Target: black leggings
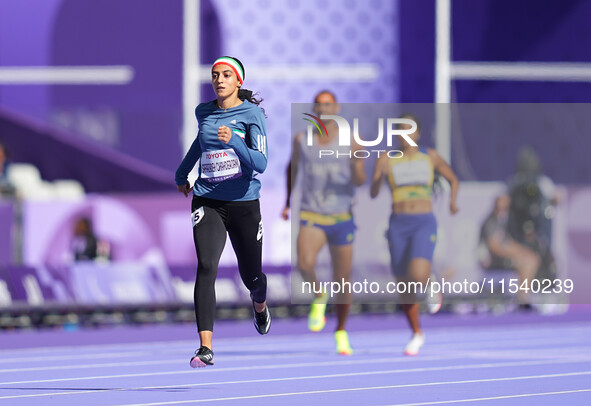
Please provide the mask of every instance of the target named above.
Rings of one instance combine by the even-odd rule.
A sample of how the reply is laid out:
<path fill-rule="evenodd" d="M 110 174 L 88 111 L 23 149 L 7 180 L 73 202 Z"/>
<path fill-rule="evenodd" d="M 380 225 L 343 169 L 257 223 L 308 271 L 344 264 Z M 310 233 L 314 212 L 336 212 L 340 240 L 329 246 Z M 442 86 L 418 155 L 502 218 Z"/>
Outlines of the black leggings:
<path fill-rule="evenodd" d="M 226 233 L 228 233 L 237 258 L 240 275 L 244 284 L 250 292 L 253 300 L 259 303 L 265 302 L 267 283 L 266 275 L 262 271 L 262 225 L 259 201 L 222 201 L 194 196 L 192 203 L 192 211 L 193 233 L 198 262 L 196 281 L 194 291 L 195 311 L 198 331 L 213 331 L 216 301 L 215 292 L 215 283 L 220 258 L 226 242 Z"/>

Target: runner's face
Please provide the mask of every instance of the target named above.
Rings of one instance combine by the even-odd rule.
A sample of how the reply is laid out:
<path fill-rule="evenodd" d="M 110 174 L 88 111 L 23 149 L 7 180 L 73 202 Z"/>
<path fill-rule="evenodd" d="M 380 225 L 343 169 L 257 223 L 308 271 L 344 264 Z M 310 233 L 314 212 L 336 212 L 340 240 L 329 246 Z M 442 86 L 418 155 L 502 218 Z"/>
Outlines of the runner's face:
<path fill-rule="evenodd" d="M 315 100 L 314 112 L 318 115 L 334 115 L 338 113 L 339 107 L 334 98 L 330 93 L 320 93 Z"/>
<path fill-rule="evenodd" d="M 219 64 L 212 69 L 212 83 L 213 89 L 216 94 L 217 98 L 225 98 L 231 96 L 232 94 L 237 93 L 240 86 L 240 84 L 236 75 L 232 69 L 227 65 L 223 64 Z"/>
<path fill-rule="evenodd" d="M 417 128 L 414 133 L 408 135 L 417 145 L 420 138 L 420 132 L 418 128 Z M 398 127 L 399 129 L 403 129 L 407 130 L 411 128 L 411 126 L 407 124 L 399 124 Z M 413 117 L 405 116 L 401 117 L 405 119 L 409 119 L 413 120 Z M 401 136 L 400 138 L 401 142 L 405 142 L 403 138 Z"/>

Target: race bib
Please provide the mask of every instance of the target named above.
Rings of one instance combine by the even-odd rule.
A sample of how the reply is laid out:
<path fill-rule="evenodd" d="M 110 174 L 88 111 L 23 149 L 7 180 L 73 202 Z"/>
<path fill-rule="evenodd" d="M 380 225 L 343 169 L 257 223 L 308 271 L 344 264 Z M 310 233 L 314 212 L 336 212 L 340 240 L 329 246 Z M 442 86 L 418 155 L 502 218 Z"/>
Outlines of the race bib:
<path fill-rule="evenodd" d="M 393 166 L 392 173 L 394 180 L 397 186 L 422 185 L 429 184 L 432 174 L 432 169 L 429 163 L 423 160 L 414 160 L 416 161 L 411 161 L 399 163 Z"/>
<path fill-rule="evenodd" d="M 239 178 L 242 174 L 239 158 L 233 149 L 225 149 L 221 150 L 203 152 L 201 158 L 201 178 L 206 181 L 211 183 L 215 183 L 230 179 Z"/>

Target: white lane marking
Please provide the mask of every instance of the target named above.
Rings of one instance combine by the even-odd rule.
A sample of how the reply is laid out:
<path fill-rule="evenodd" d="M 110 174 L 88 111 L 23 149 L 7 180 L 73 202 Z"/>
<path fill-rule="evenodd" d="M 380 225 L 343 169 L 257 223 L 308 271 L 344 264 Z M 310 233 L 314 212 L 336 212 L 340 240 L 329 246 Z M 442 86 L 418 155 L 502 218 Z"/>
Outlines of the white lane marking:
<path fill-rule="evenodd" d="M 510 344 L 513 349 L 523 346 L 529 349 L 533 346 L 547 345 L 552 346 L 558 344 L 562 347 L 567 344 L 570 347 L 578 343 L 579 339 L 564 338 L 564 336 L 559 337 L 534 339 L 510 339 L 506 340 L 496 339 L 492 340 L 463 343 L 454 342 L 461 350 L 470 349 L 480 349 L 484 347 L 492 347 L 503 346 L 503 344 Z M 42 356 L 44 361 L 55 361 L 80 360 L 96 358 L 105 358 L 148 357 L 156 355 L 155 349 L 151 349 L 147 346 L 144 352 L 138 352 L 88 353 L 83 354 L 65 355 Z M 23 357 L 0 359 L 0 364 L 38 362 L 39 356 L 32 357 Z M 384 352 L 397 353 L 401 351 L 396 345 L 385 347 L 379 346 L 366 350 L 357 351 L 361 353 L 375 353 Z M 455 350 L 446 343 L 435 342 L 429 345 L 430 350 L 445 349 L 447 352 Z M 294 339 L 284 343 L 289 345 L 289 349 L 281 345 L 264 345 L 264 351 L 277 349 L 291 350 Z M 303 343 L 298 341 L 300 350 L 307 349 L 308 347 L 317 348 L 319 340 Z M 250 345 L 241 345 L 240 348 L 244 351 L 262 349 L 259 343 Z M 244 358 L 224 357 L 230 359 L 248 359 L 246 357 L 265 357 L 263 351 L 260 354 L 243 356 Z M 168 354 L 176 354 L 176 350 L 168 349 L 168 351 L 162 351 L 159 355 Z M 223 346 L 216 343 L 216 348 L 223 348 Z M 235 342 L 230 348 L 235 349 L 237 345 Z M 187 354 L 184 350 L 178 355 Z M 354 339 L 362 341 L 357 337 L 352 335 Z M 383 339 L 376 342 L 383 343 Z M 371 344 L 371 341 L 364 344 Z M 224 350 L 219 350 L 220 354 Z M 330 338 L 331 343 L 334 339 Z M 178 351 L 182 351 L 179 347 Z"/>
<path fill-rule="evenodd" d="M 557 391 L 551 392 L 542 392 L 513 395 L 498 396 L 492 397 L 474 398 L 442 401 L 426 402 L 418 403 L 388 405 L 391 406 L 422 406 L 442 404 L 458 403 L 475 402 L 491 400 L 518 398 L 538 396 L 544 396 L 566 394 L 587 392 L 591 392 L 591 389 L 580 389 L 578 390 Z"/>
<path fill-rule="evenodd" d="M 179 374 L 180 375 L 195 373 L 193 370 L 184 370 L 182 371 L 176 370 L 174 371 L 166 371 L 146 373 L 130 374 L 105 375 L 84 377 L 60 378 L 37 380 L 6 382 L 0 382 L 0 386 L 35 383 L 61 382 L 68 381 L 81 381 L 97 379 L 126 378 L 145 376 L 158 376 Z M 347 360 L 285 364 L 278 365 L 274 364 L 270 365 L 261 365 L 257 366 L 257 370 L 271 370 L 275 369 L 307 367 L 318 367 L 338 365 L 347 365 L 368 364 L 368 359 L 356 359 L 354 360 Z M 373 363 L 390 363 L 417 362 L 410 358 L 399 356 L 400 357 L 383 358 L 370 361 Z M 235 371 L 252 370 L 252 366 L 245 366 L 243 367 L 213 368 L 209 369 L 208 373 L 219 373 L 231 371 Z M 422 360 L 427 361 L 446 360 L 462 358 L 464 355 L 453 354 L 453 355 L 429 357 L 422 357 Z"/>
<path fill-rule="evenodd" d="M 104 353 L 83 354 L 51 356 L 40 354 L 34 357 L 21 357 L 4 359 L 0 360 L 0 364 L 9 363 L 15 363 L 38 362 L 42 361 L 44 362 L 53 361 L 74 360 L 78 360 L 98 358 L 113 358 L 136 357 L 145 357 L 149 356 L 153 353 L 149 351 L 137 351 L 133 352 L 126 352 Z"/>
<path fill-rule="evenodd" d="M 235 397 L 216 398 L 180 401 L 147 403 L 118 405 L 119 406 L 158 406 L 176 404 L 184 404 L 214 402 L 236 400 L 255 399 L 281 397 L 315 394 L 361 391 L 391 389 L 399 388 L 420 387 L 446 385 L 467 384 L 489 382 L 512 381 L 521 380 L 542 379 L 569 376 L 586 375 L 591 374 L 591 370 L 589 372 L 537 375 L 520 377 L 498 378 L 493 378 L 473 380 L 431 382 L 415 384 L 407 384 L 380 386 L 322 390 L 299 392 L 293 392 L 270 394 Z M 582 389 L 579 391 L 591 391 L 591 389 Z M 523 395 L 511 395 L 517 397 Z"/>
<path fill-rule="evenodd" d="M 430 341 L 435 337 L 441 336 L 450 342 L 457 342 L 457 337 L 464 338 L 466 333 L 470 333 L 470 342 L 478 342 L 477 338 L 486 338 L 482 342 L 490 342 L 490 331 L 494 330 L 496 339 L 514 340 L 517 335 L 521 339 L 526 339 L 523 335 L 531 334 L 532 338 L 537 338 L 541 335 L 548 334 L 555 336 L 556 325 L 547 323 L 533 323 L 530 324 L 469 327 L 433 327 L 428 332 Z M 67 346 L 58 346 L 36 347 L 17 349 L 8 349 L 0 350 L 0 354 L 17 353 L 48 352 L 46 351 L 57 352 L 61 350 L 70 352 L 74 350 L 85 351 L 102 350 L 106 349 L 111 350 L 121 349 L 126 350 L 130 348 L 137 350 L 144 347 L 152 349 L 158 347 L 170 348 L 177 346 L 194 346 L 197 342 L 197 337 L 193 340 L 160 341 L 141 343 L 127 343 Z M 289 343 L 307 341 L 312 341 L 316 342 L 320 339 L 332 338 L 332 334 L 317 333 L 313 334 L 301 334 L 265 337 L 266 348 L 269 342 L 284 342 Z M 591 322 L 565 322 L 560 324 L 562 330 L 570 334 L 579 334 L 586 338 L 587 334 L 591 334 Z M 406 330 L 396 330 L 392 329 L 367 332 L 351 332 L 351 334 L 360 339 L 370 339 L 383 336 L 408 336 Z M 235 347 L 237 343 L 251 342 L 259 344 L 258 337 L 238 337 L 234 338 L 216 338 L 216 348 L 225 345 Z"/>
<path fill-rule="evenodd" d="M 524 359 L 543 360 L 547 359 L 554 360 L 566 360 L 571 358 L 581 359 L 580 354 L 589 348 L 589 346 L 570 346 L 565 349 L 547 349 L 542 353 L 533 354 L 529 351 L 497 350 L 499 351 L 447 351 L 446 355 L 457 357 L 468 357 L 474 359 L 508 359 L 515 360 L 520 358 Z M 182 363 L 180 358 L 171 359 L 167 357 L 164 359 L 149 361 L 119 362 L 87 364 L 36 367 L 0 369 L 0 374 L 6 373 L 63 370 L 127 367 L 171 364 L 172 365 Z M 255 355 L 235 356 L 224 356 L 224 361 L 245 360 L 255 359 L 260 360 L 267 359 L 271 360 L 301 358 L 312 356 L 316 356 L 319 352 L 300 352 L 296 353 L 267 355 L 263 353 Z M 401 349 L 389 347 L 374 347 L 367 349 L 356 349 L 356 354 L 361 354 L 372 355 L 390 353 L 399 353 Z M 36 362 L 40 358 L 34 358 Z"/>
<path fill-rule="evenodd" d="M 155 389 L 184 388 L 203 386 L 234 384 L 247 384 L 269 382 L 276 382 L 319 379 L 338 378 L 356 376 L 365 376 L 404 373 L 476 369 L 513 367 L 538 365 L 567 364 L 591 361 L 579 358 L 568 361 L 559 360 L 553 361 L 539 361 L 496 363 L 472 364 L 437 367 L 408 368 L 389 370 L 346 373 L 310 376 L 277 378 L 235 381 L 227 381 L 203 382 L 195 384 L 181 384 L 161 386 L 153 386 L 115 389 L 109 391 L 131 391 Z M 40 394 L 24 395 L 19 395 L 0 397 L 0 399 L 8 399 L 26 397 L 61 396 L 85 393 L 93 393 L 108 392 L 108 390 L 91 390 L 89 391 L 59 392 L 53 392 Z M 560 374 L 551 374 L 535 376 L 533 377 L 553 377 L 586 375 L 591 374 L 591 371 Z M 451 383 L 464 383 L 487 382 L 494 380 L 508 380 L 523 379 L 523 377 L 515 377 L 513 378 L 492 378 L 481 380 L 459 381 Z M 437 383 L 419 384 L 407 384 L 394 387 L 402 387 L 432 385 L 439 384 Z M 239 369 L 251 369 L 251 367 L 236 368 Z M 228 368 L 221 371 L 228 371 L 234 368 Z M 210 372 L 220 371 L 219 369 Z"/>

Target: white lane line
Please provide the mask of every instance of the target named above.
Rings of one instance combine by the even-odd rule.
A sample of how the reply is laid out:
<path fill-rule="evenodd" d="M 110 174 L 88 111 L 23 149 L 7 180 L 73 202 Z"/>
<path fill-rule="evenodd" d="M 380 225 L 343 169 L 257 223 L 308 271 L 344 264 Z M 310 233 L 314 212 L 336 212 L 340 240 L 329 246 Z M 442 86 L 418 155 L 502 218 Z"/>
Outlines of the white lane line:
<path fill-rule="evenodd" d="M 589 349 L 589 346 L 570 346 L 566 349 L 546 349 L 543 354 L 539 353 L 533 354 L 529 351 L 502 350 L 474 351 L 466 352 L 465 349 L 470 349 L 471 345 L 462 345 L 463 351 L 446 350 L 444 354 L 460 357 L 495 359 L 532 359 L 536 360 L 547 359 L 568 359 L 569 355 L 580 359 L 580 354 Z M 9 373 L 64 370 L 128 367 L 156 365 L 175 365 L 185 362 L 179 357 L 162 357 L 165 358 L 149 361 L 137 361 L 68 365 L 58 365 L 38 367 L 16 368 L 10 368 L 0 369 L 0 374 Z M 301 358 L 318 355 L 318 351 L 303 352 L 284 354 L 268 354 L 264 352 L 254 355 L 223 356 L 224 362 L 232 361 L 259 360 L 272 360 Z M 358 355 L 376 355 L 395 354 L 400 352 L 399 348 L 391 346 L 385 347 L 374 347 L 355 350 Z M 435 350 L 440 347 L 447 348 L 446 346 L 434 344 L 430 346 L 430 350 Z M 25 360 L 29 362 L 40 362 L 39 356 Z M 101 359 L 99 355 L 84 357 Z M 155 357 L 154 353 L 150 351 L 149 356 Z M 529 341 L 525 345 L 529 346 L 533 343 Z M 44 357 L 43 362 L 47 361 L 49 357 Z M 326 355 L 330 355 L 327 351 Z"/>
<path fill-rule="evenodd" d="M 50 366 L 46 367 L 17 368 L 0 370 L 0 373 L 36 372 L 41 371 L 71 370 L 82 369 L 102 368 L 121 367 L 150 366 L 151 365 L 180 364 L 180 360 L 175 360 L 145 361 L 131 362 L 109 363 L 88 364 L 80 365 Z"/>
<path fill-rule="evenodd" d="M 407 384 L 380 386 L 337 389 L 322 390 L 299 392 L 293 392 L 270 394 L 220 398 L 215 398 L 194 400 L 133 404 L 117 405 L 120 406 L 158 406 L 176 404 L 185 404 L 226 401 L 252 399 L 256 399 L 282 397 L 314 394 L 347 392 L 404 388 L 465 384 L 492 382 L 513 381 L 554 378 L 561 377 L 583 375 L 590 375 L 591 371 L 585 372 L 558 374 L 553 374 L 513 377 L 493 378 L 472 380 L 431 382 L 415 384 Z M 591 389 L 581 389 L 581 391 L 591 391 Z M 521 395 L 512 395 L 516 397 Z"/>
<path fill-rule="evenodd" d="M 0 360 L 0 364 L 12 363 L 41 362 L 71 360 L 79 360 L 99 358 L 113 358 L 136 357 L 147 357 L 153 354 L 153 352 L 147 351 L 137 351 L 133 352 L 126 352 L 104 353 L 85 354 L 69 355 L 58 356 L 44 355 L 41 354 L 34 357 L 21 357 L 4 359 Z"/>
<path fill-rule="evenodd" d="M 591 346 L 570 346 L 567 348 L 553 348 L 549 349 L 545 348 L 543 352 L 528 350 L 505 350 L 471 351 L 468 356 L 477 359 L 509 359 L 513 360 L 520 359 L 524 360 L 533 359 L 541 360 L 544 359 L 561 359 L 573 357 L 580 358 L 581 355 L 586 353 L 591 354 Z M 447 353 L 455 353 L 451 351 Z"/>
<path fill-rule="evenodd" d="M 104 356 L 100 353 L 82 355 L 58 356 L 49 357 L 41 356 L 22 358 L 15 358 L 0 361 L 0 363 L 15 363 L 47 361 L 74 361 L 87 359 L 118 358 L 117 354 L 121 354 L 120 358 L 144 356 L 155 358 L 163 358 L 167 360 L 174 358 L 178 363 L 179 358 L 185 359 L 189 359 L 193 351 L 185 351 L 180 352 L 164 351 L 159 352 L 151 351 L 132 353 L 121 353 L 107 354 Z M 245 360 L 255 359 L 259 360 L 287 358 L 295 358 L 316 355 L 323 352 L 326 356 L 336 354 L 327 350 L 304 351 L 303 346 L 297 346 L 301 351 L 293 352 L 293 344 L 288 348 L 282 347 L 278 348 L 289 352 L 284 354 L 266 352 L 274 348 L 256 346 L 251 349 L 256 350 L 256 354 L 248 355 L 247 349 L 241 346 L 240 350 L 245 351 L 247 355 L 226 355 L 223 350 L 216 350 L 216 354 L 222 354 L 224 361 Z M 379 345 L 364 349 L 357 349 L 357 354 L 371 354 L 400 353 L 400 349 L 392 346 L 380 347 Z M 47 368 L 75 368 L 79 365 L 61 365 Z M 20 368 L 10 368 L 8 369 L 0 369 L 0 373 L 7 371 L 12 372 L 18 371 Z M 120 365 L 132 365 L 133 362 L 122 363 Z M 317 345 L 311 346 L 317 349 Z"/>
<path fill-rule="evenodd" d="M 309 376 L 292 377 L 261 379 L 251 380 L 203 382 L 195 384 L 187 384 L 165 385 L 141 387 L 112 389 L 112 391 L 129 391 L 176 388 L 188 388 L 202 386 L 236 384 L 242 384 L 263 383 L 319 379 L 339 378 L 357 376 L 365 376 L 420 372 L 427 372 L 457 370 L 497 368 L 528 366 L 540 365 L 563 364 L 569 364 L 583 362 L 589 362 L 586 360 L 574 359 L 567 362 L 559 360 L 553 361 L 538 361 L 518 362 L 496 363 L 471 364 L 436 367 L 409 368 L 388 370 L 346 373 Z M 61 396 L 85 393 L 96 393 L 105 392 L 108 390 L 91 390 L 87 391 L 55 392 L 27 395 L 17 395 L 0 397 L 0 399 L 8 399 L 26 397 Z M 591 371 L 567 373 L 565 376 L 576 375 L 584 375 L 591 374 Z M 554 374 L 550 376 L 563 376 L 560 374 Z M 241 369 L 251 369 L 251 367 L 244 367 Z"/>
<path fill-rule="evenodd" d="M 366 364 L 370 362 L 374 364 L 385 363 L 393 363 L 416 362 L 408 357 L 392 357 L 372 360 L 362 359 L 332 361 L 318 362 L 308 362 L 302 363 L 262 365 L 256 367 L 257 370 L 287 369 L 305 367 L 319 367 L 341 365 L 351 365 Z M 196 373 L 187 366 L 187 370 L 162 371 L 158 372 L 128 374 L 106 375 L 82 377 L 62 378 L 35 380 L 4 382 L 0 382 L 0 386 L 36 383 L 62 382 L 73 381 L 82 381 L 98 379 L 127 378 L 151 376 L 180 375 Z M 245 366 L 243 367 L 211 368 L 206 373 L 221 373 L 233 371 L 253 370 L 253 366 Z M 452 354 L 454 355 L 427 357 L 422 357 L 422 361 L 433 361 L 457 359 L 463 358 L 463 355 Z"/>
<path fill-rule="evenodd" d="M 298 358 L 312 356 L 316 356 L 320 353 L 329 356 L 336 355 L 331 351 L 326 350 L 324 351 L 303 351 L 302 345 L 298 347 L 302 350 L 294 353 L 292 349 L 281 348 L 287 351 L 291 351 L 285 354 L 267 353 L 269 349 L 266 345 L 262 351 L 259 345 L 258 347 L 252 349 L 258 350 L 256 354 L 248 355 L 218 355 L 223 356 L 224 362 L 229 361 L 238 361 L 255 359 L 259 360 L 289 358 Z M 101 354 L 94 354 L 92 355 L 75 355 L 56 357 L 41 357 L 15 358 L 5 363 L 16 362 L 38 362 L 41 358 L 43 361 L 68 360 L 74 361 L 80 359 L 96 358 L 97 359 L 103 358 Z M 176 352 L 150 352 L 138 353 L 137 355 L 143 357 L 167 357 L 159 361 L 179 362 L 180 359 L 188 359 L 192 353 L 188 351 L 184 351 L 176 355 Z M 375 347 L 363 349 L 356 349 L 356 353 L 370 355 L 397 354 L 401 352 L 400 348 L 390 346 L 384 347 L 373 346 Z M 77 368 L 79 365 L 62 365 L 46 368 Z M 8 368 L 6 369 L 0 369 L 0 374 L 6 371 L 13 372 L 20 370 L 20 368 Z M 107 358 L 125 358 L 130 355 L 127 352 L 124 356 L 119 357 L 110 353 Z M 116 365 L 134 365 L 134 361 L 118 363 Z M 217 354 L 223 354 L 223 351 L 216 351 Z M 170 360 L 172 354 L 175 360 Z M 241 351 L 245 348 L 240 347 Z"/>
<path fill-rule="evenodd" d="M 565 338 L 561 337 L 534 339 L 518 339 L 504 340 L 498 339 L 485 341 L 462 343 L 455 342 L 451 348 L 449 344 L 437 342 L 430 344 L 428 348 L 432 350 L 444 349 L 446 352 L 453 351 L 456 346 L 462 350 L 471 349 L 477 349 L 501 347 L 505 344 L 510 344 L 512 348 L 517 349 L 521 346 L 528 348 L 535 346 L 547 345 L 553 347 L 560 344 L 561 349 L 565 345 L 572 347 L 581 340 Z M 143 352 L 128 352 L 98 353 L 66 355 L 42 356 L 44 362 L 51 361 L 72 361 L 89 359 L 139 357 L 149 357 L 166 355 L 177 356 L 176 350 L 158 352 L 147 349 Z M 289 348 L 282 346 L 264 345 L 258 344 L 250 346 L 239 346 L 241 351 L 255 350 L 259 350 L 260 354 L 241 356 L 250 358 L 257 357 L 261 357 L 265 358 L 265 352 L 273 349 L 288 350 L 292 350 L 294 340 L 285 343 Z M 401 350 L 395 345 L 385 347 L 378 346 L 365 350 L 360 350 L 359 353 L 397 353 Z M 0 364 L 18 363 L 39 362 L 40 356 L 24 357 L 1 359 Z M 318 341 L 303 344 L 298 341 L 298 347 L 303 350 L 311 347 L 318 348 Z M 177 357 L 185 356 L 191 352 L 184 351 L 179 353 Z M 224 359 L 249 359 L 247 358 L 238 358 L 230 356 L 224 356 Z M 219 353 L 223 353 L 223 350 L 213 350 Z M 237 348 L 235 342 L 231 349 Z M 383 340 L 378 340 L 379 344 L 383 343 Z M 352 339 L 358 339 L 353 336 Z M 332 337 L 330 340 L 332 346 Z M 591 348 L 591 344 L 587 347 Z"/>
<path fill-rule="evenodd" d="M 427 343 L 425 348 L 436 349 L 442 348 L 447 349 L 458 347 L 461 349 L 478 348 L 492 348 L 499 347 L 499 349 L 522 347 L 531 350 L 536 350 L 535 346 L 550 346 L 550 348 L 559 347 L 563 349 L 565 345 L 582 344 L 586 344 L 585 347 L 591 348 L 591 343 L 589 343 L 588 337 L 579 339 L 562 335 L 558 337 L 534 339 L 495 339 L 479 341 L 474 342 L 470 337 L 465 337 L 461 340 L 448 342 L 433 341 L 427 333 Z"/>
<path fill-rule="evenodd" d="M 188 356 L 181 359 L 180 358 L 149 361 L 126 362 L 110 363 L 103 363 L 79 365 L 68 365 L 28 368 L 22 368 L 0 369 L 0 373 L 30 372 L 34 371 L 57 370 L 84 369 L 94 368 L 117 367 L 142 366 L 150 365 L 175 364 L 180 364 L 187 365 L 189 358 L 188 354 L 184 354 Z M 259 360 L 269 360 L 288 359 L 309 357 L 318 355 L 318 352 L 299 352 L 297 353 L 264 355 L 264 354 L 240 356 L 224 356 L 224 362 L 232 361 Z M 357 351 L 360 353 L 371 353 L 371 351 Z M 375 349 L 375 353 L 382 349 Z M 0 385 L 4 383 L 0 382 Z"/>
<path fill-rule="evenodd" d="M 542 392 L 530 393 L 514 395 L 510 395 L 490 397 L 476 398 L 462 399 L 443 401 L 399 404 L 389 405 L 390 406 L 422 406 L 444 404 L 460 403 L 475 402 L 504 399 L 518 398 L 540 396 L 545 396 L 567 394 L 589 392 L 591 392 L 591 389 L 581 389 L 577 390 L 556 391 L 552 392 Z"/>
<path fill-rule="evenodd" d="M 437 336 L 447 339 L 451 342 L 457 342 L 457 338 L 465 338 L 467 331 L 470 335 L 471 342 L 477 342 L 479 338 L 490 339 L 490 330 L 494 330 L 495 338 L 511 340 L 517 336 L 521 339 L 526 339 L 525 334 L 534 338 L 547 333 L 555 336 L 556 326 L 545 323 L 527 324 L 502 326 L 433 328 L 428 331 L 430 340 Z M 160 347 L 169 348 L 177 346 L 195 346 L 198 341 L 197 337 L 193 340 L 159 341 L 148 343 L 127 343 L 66 346 L 35 347 L 18 349 L 8 349 L 0 350 L 0 354 L 43 352 L 74 351 L 113 350 L 120 349 L 127 350 L 131 348 L 135 350 L 145 347 L 150 349 Z M 278 343 L 284 342 L 289 343 L 307 341 L 316 341 L 323 339 L 332 338 L 332 334 L 319 333 L 310 334 L 287 335 L 264 337 L 266 347 L 269 342 Z M 383 336 L 402 336 L 406 338 L 408 334 L 406 330 L 396 330 L 392 329 L 369 332 L 351 332 L 350 334 L 360 339 L 374 339 Z M 591 322 L 566 322 L 560 324 L 564 334 L 579 334 L 586 337 L 591 331 Z M 216 338 L 216 347 L 226 345 L 235 347 L 237 343 L 247 343 L 252 342 L 254 346 L 261 339 L 258 337 L 238 337 L 234 338 Z"/>
<path fill-rule="evenodd" d="M 514 359 L 518 358 L 527 359 L 549 359 L 557 358 L 562 359 L 572 353 L 576 356 L 580 353 L 588 350 L 589 346 L 570 346 L 557 354 L 554 349 L 545 350 L 544 354 L 533 354 L 523 351 L 508 351 L 504 350 L 494 351 L 473 351 L 466 353 L 465 349 L 482 349 L 482 345 L 476 345 L 472 343 L 462 345 L 462 351 L 455 351 L 444 345 L 434 344 L 429 346 L 430 350 L 436 350 L 444 347 L 446 354 L 460 357 L 465 356 L 472 358 L 479 358 Z M 41 371 L 85 369 L 115 367 L 159 365 L 174 365 L 182 363 L 181 358 L 176 356 L 172 359 L 168 358 L 149 361 L 140 361 L 66 365 L 58 365 L 39 367 L 17 368 L 10 368 L 0 369 L 0 373 L 11 373 Z M 318 351 L 284 354 L 267 354 L 263 353 L 252 355 L 224 356 L 224 361 L 241 361 L 252 359 L 263 360 L 292 359 L 316 355 Z M 155 352 L 138 353 L 112 353 L 102 356 L 98 354 L 77 356 L 43 357 L 43 362 L 54 360 L 68 360 L 112 358 L 120 358 L 119 355 L 150 357 L 156 356 Z M 398 347 L 389 346 L 387 347 L 375 347 L 357 350 L 358 354 L 374 355 L 379 354 L 395 354 L 399 352 Z M 40 362 L 40 357 L 28 357 L 30 358 L 11 359 L 12 362 Z M 529 348 L 534 342 L 529 340 L 522 343 Z M 512 341 L 514 349 L 519 343 Z M 500 344 L 495 341 L 495 345 Z"/>
<path fill-rule="evenodd" d="M 446 351 L 445 355 L 453 355 L 459 357 L 467 357 L 475 359 L 509 359 L 513 360 L 520 359 L 532 359 L 536 360 L 551 359 L 569 359 L 569 357 L 574 357 L 581 360 L 580 354 L 589 349 L 589 346 L 570 346 L 565 349 L 558 348 L 546 350 L 542 353 L 538 353 L 532 354 L 531 351 L 514 351 L 510 350 L 486 351 Z M 174 364 L 184 363 L 183 359 L 176 357 L 173 360 L 167 357 L 164 359 L 149 361 L 118 362 L 104 363 L 49 366 L 21 368 L 12 368 L 0 369 L 0 374 L 7 373 L 29 372 L 84 369 L 128 367 L 141 366 Z M 299 353 L 281 354 L 267 354 L 263 353 L 255 355 L 233 356 L 224 356 L 224 362 L 256 359 L 257 360 L 271 360 L 301 358 L 318 355 L 318 352 L 297 352 Z M 401 349 L 389 347 L 375 347 L 355 350 L 357 355 L 370 355 L 399 353 Z M 35 361 L 39 361 L 39 358 L 34 358 Z"/>
<path fill-rule="evenodd" d="M 554 335 L 556 331 L 556 324 L 541 322 L 515 325 L 485 326 L 467 327 L 462 326 L 456 327 L 434 327 L 429 330 L 430 337 L 440 336 L 456 340 L 454 336 L 463 337 L 468 331 L 471 337 L 490 338 L 490 330 L 494 330 L 496 337 L 505 335 L 509 338 L 518 335 L 531 334 L 532 338 L 546 333 Z M 194 344 L 198 341 L 197 335 L 194 340 L 159 341 L 138 343 L 118 343 L 75 346 L 84 350 L 105 349 L 127 349 L 131 347 L 135 349 L 139 346 L 164 346 Z M 332 334 L 322 333 L 303 333 L 299 334 L 268 336 L 264 337 L 264 341 L 293 342 L 294 336 L 301 340 L 316 340 L 320 337 L 332 337 Z M 561 330 L 571 333 L 584 334 L 591 333 L 591 321 L 568 322 L 560 323 Z M 381 335 L 408 335 L 406 329 L 387 329 L 375 331 L 359 331 L 350 333 L 360 337 L 369 338 Z M 45 351 L 49 348 L 53 350 L 72 350 L 72 346 L 49 346 L 45 347 L 35 347 L 16 349 L 0 349 L 0 354 L 14 352 L 20 352 Z M 215 343 L 228 344 L 239 342 L 259 341 L 261 337 L 244 336 L 233 338 L 229 337 L 217 338 Z"/>

